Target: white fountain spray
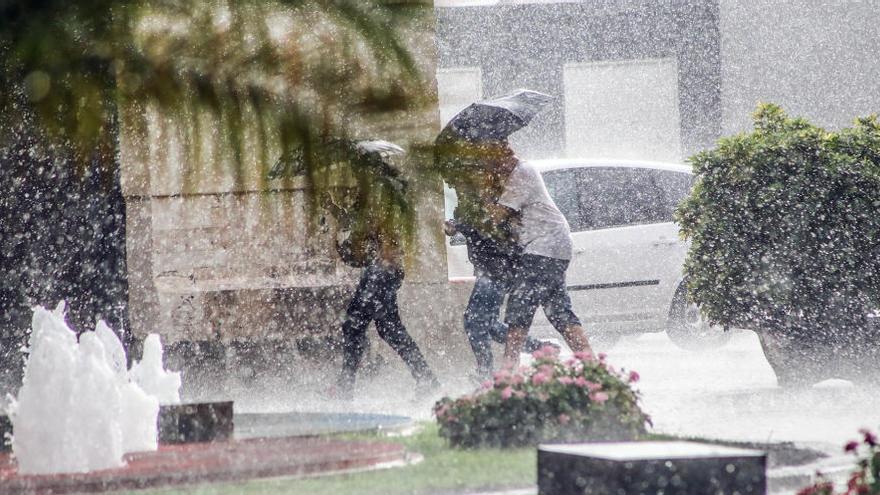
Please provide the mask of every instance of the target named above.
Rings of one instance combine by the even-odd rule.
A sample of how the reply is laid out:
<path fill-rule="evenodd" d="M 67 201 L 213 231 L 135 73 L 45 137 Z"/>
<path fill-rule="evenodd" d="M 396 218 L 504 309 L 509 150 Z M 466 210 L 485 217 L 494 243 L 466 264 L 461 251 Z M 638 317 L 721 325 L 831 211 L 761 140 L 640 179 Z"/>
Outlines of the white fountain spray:
<path fill-rule="evenodd" d="M 145 343 L 144 359 L 127 370 L 125 351 L 118 337 L 104 322 L 98 322 L 95 331 L 82 334 L 77 342 L 76 335 L 64 321 L 64 302 L 51 312 L 41 307 L 35 308 L 22 387 L 12 405 L 10 414 L 14 433 L 12 445 L 20 474 L 39 474 L 89 471 L 124 466 L 123 453 L 157 449 L 157 417 L 160 403 L 179 403 L 180 373 L 168 373 L 162 367 L 162 348 L 157 335 L 150 335 Z"/>

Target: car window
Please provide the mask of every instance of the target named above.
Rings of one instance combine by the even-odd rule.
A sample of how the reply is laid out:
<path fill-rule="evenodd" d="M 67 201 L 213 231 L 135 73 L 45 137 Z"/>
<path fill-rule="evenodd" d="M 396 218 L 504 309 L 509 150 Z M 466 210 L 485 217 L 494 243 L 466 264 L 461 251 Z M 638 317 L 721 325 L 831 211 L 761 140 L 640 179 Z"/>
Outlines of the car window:
<path fill-rule="evenodd" d="M 590 212 L 583 209 L 584 203 L 584 191 L 590 189 L 589 183 L 591 179 L 586 169 L 564 169 L 544 173 L 542 176 L 549 193 L 555 204 L 566 218 L 573 233 L 593 228 L 592 216 Z"/>
<path fill-rule="evenodd" d="M 581 169 L 556 170 L 542 174 L 548 192 L 559 210 L 568 222 L 572 232 L 577 232 L 589 228 L 581 211 L 581 191 L 584 187 L 581 183 L 582 176 Z"/>
<path fill-rule="evenodd" d="M 654 170 L 650 169 L 623 167 L 586 167 L 552 171 L 544 174 L 545 182 L 552 197 L 562 213 L 566 216 L 573 232 L 638 224 L 672 221 L 672 201 L 666 191 L 655 182 Z"/>
<path fill-rule="evenodd" d="M 665 206 L 668 211 L 668 216 L 671 220 L 676 208 L 685 198 L 689 196 L 695 180 L 695 176 L 687 173 L 662 170 L 654 170 L 654 181 L 664 192 L 666 196 L 666 204 Z"/>

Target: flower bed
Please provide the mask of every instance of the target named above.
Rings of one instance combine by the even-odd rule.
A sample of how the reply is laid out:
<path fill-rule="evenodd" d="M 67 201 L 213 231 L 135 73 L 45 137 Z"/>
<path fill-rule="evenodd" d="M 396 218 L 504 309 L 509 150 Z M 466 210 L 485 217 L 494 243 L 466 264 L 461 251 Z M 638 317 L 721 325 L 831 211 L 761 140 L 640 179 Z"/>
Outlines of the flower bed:
<path fill-rule="evenodd" d="M 877 436 L 869 430 L 864 429 L 859 431 L 862 435 L 862 441 L 850 441 L 844 446 L 844 451 L 857 457 L 856 468 L 850 473 L 845 491 L 838 492 L 834 491 L 834 484 L 819 473 L 818 480 L 811 486 L 799 491 L 797 495 L 841 495 L 880 494 L 880 447 Z"/>
<path fill-rule="evenodd" d="M 619 371 L 607 363 L 602 353 L 596 358 L 589 354 L 579 352 L 571 359 L 560 362 L 556 348 L 546 347 L 533 354 L 533 363 L 516 370 L 502 370 L 475 392 L 457 399 L 443 398 L 435 404 L 434 412 L 440 427 L 440 434 L 454 446 L 465 447 L 507 447 L 529 445 L 547 441 L 605 440 L 624 440 L 633 439 L 644 433 L 651 419 L 638 406 L 638 395 L 631 385 L 639 379 L 637 372 Z"/>

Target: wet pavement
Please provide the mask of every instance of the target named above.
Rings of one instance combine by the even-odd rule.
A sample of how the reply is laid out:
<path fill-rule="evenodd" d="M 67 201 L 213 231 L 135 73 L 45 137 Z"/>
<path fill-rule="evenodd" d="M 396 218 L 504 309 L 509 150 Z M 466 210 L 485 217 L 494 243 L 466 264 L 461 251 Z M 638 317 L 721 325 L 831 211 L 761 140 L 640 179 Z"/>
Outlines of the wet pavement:
<path fill-rule="evenodd" d="M 796 446 L 824 452 L 828 457 L 796 465 L 771 467 L 768 472 L 771 493 L 791 493 L 807 484 L 817 469 L 839 479 L 853 467 L 853 457 L 843 453 L 843 445 L 849 440 L 857 439 L 859 428 L 879 429 L 880 420 L 880 387 L 857 387 L 846 381 L 832 379 L 799 389 L 784 389 L 778 386 L 772 369 L 765 359 L 756 335 L 750 331 L 736 331 L 727 344 L 717 349 L 698 352 L 685 351 L 675 346 L 664 333 L 646 334 L 636 338 L 626 338 L 608 351 L 608 359 L 613 365 L 639 371 L 641 378 L 638 387 L 642 394 L 644 408 L 652 417 L 655 432 L 688 437 L 761 443 L 793 442 Z"/>

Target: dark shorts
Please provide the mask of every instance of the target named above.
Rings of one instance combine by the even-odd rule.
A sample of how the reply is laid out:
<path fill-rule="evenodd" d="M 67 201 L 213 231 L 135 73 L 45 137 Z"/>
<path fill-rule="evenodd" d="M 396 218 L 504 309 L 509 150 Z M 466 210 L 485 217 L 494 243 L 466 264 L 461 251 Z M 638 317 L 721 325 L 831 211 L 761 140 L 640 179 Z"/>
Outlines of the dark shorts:
<path fill-rule="evenodd" d="M 546 317 L 555 328 L 560 331 L 571 325 L 580 325 L 580 321 L 572 310 L 571 301 L 566 289 L 565 274 L 570 261 L 529 254 L 523 254 L 508 300 L 505 322 L 511 327 L 526 328 L 530 327 L 538 307 L 543 307 Z"/>

